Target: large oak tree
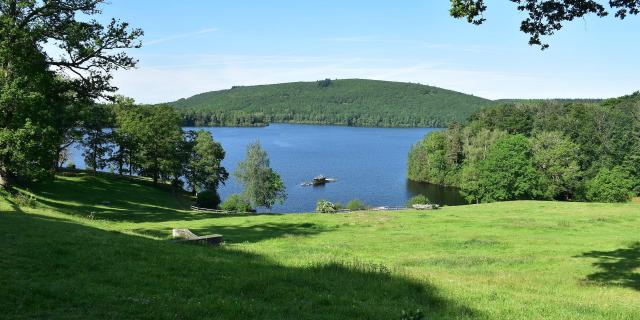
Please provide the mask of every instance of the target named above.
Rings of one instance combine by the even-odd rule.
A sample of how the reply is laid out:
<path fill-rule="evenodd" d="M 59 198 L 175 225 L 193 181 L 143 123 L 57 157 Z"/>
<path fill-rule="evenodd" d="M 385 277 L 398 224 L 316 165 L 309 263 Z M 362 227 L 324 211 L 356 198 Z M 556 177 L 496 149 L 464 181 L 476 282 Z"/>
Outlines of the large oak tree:
<path fill-rule="evenodd" d="M 118 69 L 128 69 L 134 67 L 137 61 L 125 53 L 123 49 L 140 47 L 139 39 L 143 33 L 138 29 L 131 29 L 127 23 L 112 19 L 107 23 L 102 23 L 92 18 L 101 13 L 100 8 L 105 0 L 0 0 L 0 184 L 7 188 L 16 180 L 28 180 L 47 177 L 69 130 L 77 125 L 75 118 L 77 107 L 91 105 L 96 98 L 110 98 L 110 94 L 117 89 L 111 85 L 112 73 Z"/>

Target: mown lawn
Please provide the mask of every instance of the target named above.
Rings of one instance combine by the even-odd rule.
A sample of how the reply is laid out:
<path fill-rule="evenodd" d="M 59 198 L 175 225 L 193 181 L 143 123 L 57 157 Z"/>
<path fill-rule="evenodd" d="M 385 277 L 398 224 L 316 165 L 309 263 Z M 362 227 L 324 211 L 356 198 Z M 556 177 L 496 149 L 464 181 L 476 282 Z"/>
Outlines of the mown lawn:
<path fill-rule="evenodd" d="M 403 311 L 421 310 L 428 319 L 640 319 L 640 204 L 592 204 L 525 201 L 443 208 L 438 211 L 371 212 L 333 215 L 310 214 L 230 216 L 189 212 L 187 197 L 150 186 L 147 182 L 102 176 L 59 177 L 56 181 L 27 191 L 39 198 L 35 207 L 20 206 L 8 197 L 0 200 L 0 306 L 2 318 L 98 318 L 197 319 L 400 319 Z M 198 234 L 219 233 L 225 236 L 226 244 L 218 248 L 177 243 L 169 239 L 172 228 L 189 228 Z"/>

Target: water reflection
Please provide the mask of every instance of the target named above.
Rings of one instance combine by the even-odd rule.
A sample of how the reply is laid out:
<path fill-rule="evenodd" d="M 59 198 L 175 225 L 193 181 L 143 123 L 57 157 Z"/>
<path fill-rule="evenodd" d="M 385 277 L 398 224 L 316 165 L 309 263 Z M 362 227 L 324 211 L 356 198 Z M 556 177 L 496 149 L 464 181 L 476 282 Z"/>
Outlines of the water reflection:
<path fill-rule="evenodd" d="M 460 193 L 459 189 L 452 187 L 445 187 L 427 183 L 407 180 L 406 184 L 408 193 L 410 197 L 418 195 L 424 195 L 433 203 L 444 205 L 462 205 L 467 203 L 463 196 Z"/>

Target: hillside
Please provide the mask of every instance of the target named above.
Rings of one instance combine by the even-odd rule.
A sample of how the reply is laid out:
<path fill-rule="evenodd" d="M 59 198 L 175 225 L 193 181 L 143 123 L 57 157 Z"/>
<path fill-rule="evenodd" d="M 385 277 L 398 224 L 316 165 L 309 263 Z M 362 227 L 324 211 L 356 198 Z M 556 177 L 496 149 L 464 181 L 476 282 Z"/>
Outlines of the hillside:
<path fill-rule="evenodd" d="M 197 318 L 242 319 L 400 319 L 403 311 L 421 310 L 427 319 L 635 319 L 640 312 L 640 275 L 638 271 L 640 252 L 637 231 L 640 227 L 640 205 L 525 201 L 451 207 L 432 212 L 368 212 L 336 215 L 314 214 L 235 216 L 196 213 L 185 210 L 184 199 L 139 180 L 130 181 L 105 174 L 100 176 L 58 177 L 56 181 L 30 189 L 38 203 L 29 207 L 26 202 L 0 196 L 0 269 L 0 308 L 5 319 L 61 318 L 70 319 L 193 319 Z M 181 244 L 169 240 L 171 228 L 189 228 L 198 234 L 223 233 L 227 243 L 219 248 Z"/>
<path fill-rule="evenodd" d="M 329 80 L 314 82 L 301 82 L 267 85 L 233 87 L 232 89 L 205 93 L 170 103 L 181 111 L 187 126 L 257 126 L 275 122 L 288 123 L 330 124 L 356 126 L 399 127 L 442 127 L 453 121 L 461 122 L 476 111 L 492 103 L 490 100 L 440 88 L 418 84 L 357 79 Z"/>

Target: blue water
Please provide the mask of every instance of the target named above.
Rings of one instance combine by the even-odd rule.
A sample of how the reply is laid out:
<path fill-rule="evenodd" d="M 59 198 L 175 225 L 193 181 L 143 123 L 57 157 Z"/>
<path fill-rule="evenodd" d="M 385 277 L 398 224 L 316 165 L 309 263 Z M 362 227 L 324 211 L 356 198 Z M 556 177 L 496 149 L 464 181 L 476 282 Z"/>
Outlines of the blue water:
<path fill-rule="evenodd" d="M 258 140 L 269 155 L 272 167 L 281 175 L 287 189 L 288 198 L 284 204 L 275 206 L 271 211 L 281 213 L 314 211 L 317 200 L 324 199 L 334 202 L 345 203 L 352 199 L 359 199 L 371 206 L 403 206 L 410 197 L 419 194 L 423 194 L 436 203 L 447 205 L 464 204 L 463 199 L 455 189 L 441 187 L 408 181 L 406 171 L 407 157 L 410 147 L 427 133 L 439 129 L 419 128 L 404 129 L 392 128 L 360 128 L 337 126 L 300 125 L 284 124 L 273 124 L 263 128 L 202 128 L 211 132 L 214 138 L 221 143 L 226 152 L 226 157 L 223 164 L 231 174 L 238 163 L 244 158 L 247 145 Z M 219 191 L 223 199 L 229 195 L 243 191 L 232 176 Z M 302 182 L 308 181 L 321 174 L 338 180 L 319 187 L 300 186 Z M 73 160 L 76 165 L 83 167 L 81 152 L 75 150 Z"/>

